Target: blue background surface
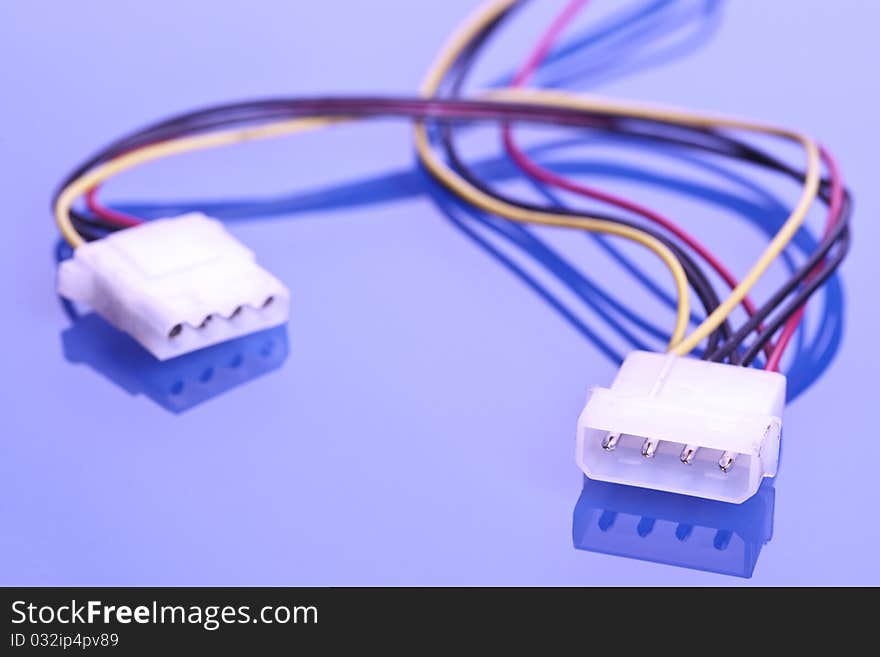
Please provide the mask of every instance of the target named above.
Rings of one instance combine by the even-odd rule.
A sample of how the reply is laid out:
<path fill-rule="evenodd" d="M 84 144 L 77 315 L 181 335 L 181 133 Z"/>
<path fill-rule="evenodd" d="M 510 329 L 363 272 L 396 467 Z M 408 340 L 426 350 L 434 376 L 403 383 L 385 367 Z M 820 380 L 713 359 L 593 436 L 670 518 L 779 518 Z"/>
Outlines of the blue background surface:
<path fill-rule="evenodd" d="M 842 273 L 812 306 L 790 382 L 794 398 L 786 411 L 784 459 L 776 488 L 774 532 L 749 580 L 573 549 L 571 518 L 583 481 L 573 461 L 574 425 L 589 385 L 610 382 L 618 358 L 636 345 L 659 350 L 672 323 L 669 277 L 638 248 L 557 230 L 522 230 L 462 208 L 428 181 L 415 162 L 407 124 L 383 121 L 162 162 L 123 176 L 104 191 L 108 201 L 161 215 L 192 201 L 229 220 L 230 227 L 294 293 L 290 327 L 162 369 L 94 317 L 72 322 L 53 293 L 57 234 L 48 211 L 49 194 L 67 170 L 98 146 L 133 127 L 193 106 L 255 96 L 331 93 L 412 93 L 444 39 L 475 4 L 469 1 L 123 2 L 32 3 L 22 0 L 0 3 L 0 158 L 7 228 L 0 286 L 4 372 L 0 398 L 0 584 L 114 585 L 281 584 L 880 584 L 876 484 L 876 300 L 878 227 L 876 33 L 880 4 L 866 0 L 701 3 L 595 1 L 565 36 L 572 53 L 553 62 L 538 80 L 578 89 L 760 118 L 808 131 L 835 150 L 856 198 L 855 245 Z M 798 193 L 794 185 L 743 167 L 585 141 L 572 132 L 529 129 L 520 132 L 542 162 L 657 206 L 696 232 L 742 275 Z M 562 5 L 544 0 L 515 18 L 481 58 L 474 82 L 500 82 Z M 518 193 L 540 196 L 501 159 L 496 132 L 483 128 L 467 131 L 466 150 L 486 174 Z M 797 244 L 809 247 L 823 221 L 818 210 Z M 757 289 L 764 294 L 787 273 L 782 262 Z M 789 265 L 804 257 L 795 247 Z"/>

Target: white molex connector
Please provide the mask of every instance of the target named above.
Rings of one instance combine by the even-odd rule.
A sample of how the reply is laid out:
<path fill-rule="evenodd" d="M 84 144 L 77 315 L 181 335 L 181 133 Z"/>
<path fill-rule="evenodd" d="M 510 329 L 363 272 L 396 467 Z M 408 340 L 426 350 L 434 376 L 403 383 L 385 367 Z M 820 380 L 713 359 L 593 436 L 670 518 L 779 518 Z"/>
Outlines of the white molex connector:
<path fill-rule="evenodd" d="M 86 304 L 116 327 L 129 334 L 161 361 L 250 333 L 285 323 L 289 315 L 289 292 L 281 282 L 256 264 L 254 254 L 229 234 L 221 223 L 196 212 L 178 217 L 151 221 L 76 248 L 73 257 L 59 264 L 58 291 L 65 298 Z"/>
<path fill-rule="evenodd" d="M 610 388 L 594 387 L 577 423 L 576 461 L 585 474 L 592 479 L 666 491 L 734 503 L 741 503 L 756 493 L 763 478 L 775 476 L 777 469 L 786 383 L 785 377 L 778 373 L 651 352 L 633 352 L 625 359 Z"/>

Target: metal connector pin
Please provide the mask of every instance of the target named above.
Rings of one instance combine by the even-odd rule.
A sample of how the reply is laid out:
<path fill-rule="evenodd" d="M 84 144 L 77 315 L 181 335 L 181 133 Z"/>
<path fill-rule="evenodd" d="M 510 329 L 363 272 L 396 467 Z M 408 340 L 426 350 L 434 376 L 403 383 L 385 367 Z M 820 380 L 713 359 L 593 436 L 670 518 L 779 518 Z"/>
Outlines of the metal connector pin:
<path fill-rule="evenodd" d="M 605 437 L 602 442 L 602 448 L 607 451 L 613 451 L 616 447 L 621 438 L 621 433 L 608 433 Z"/>
<path fill-rule="evenodd" d="M 682 450 L 680 456 L 680 460 L 683 464 L 690 465 L 692 464 L 695 458 L 698 448 L 697 446 L 693 445 L 686 445 Z"/>
<path fill-rule="evenodd" d="M 725 451 L 722 455 L 718 462 L 718 465 L 721 470 L 726 473 L 730 471 L 733 467 L 735 462 L 736 454 L 733 452 Z"/>
<path fill-rule="evenodd" d="M 628 354 L 609 387 L 592 387 L 577 422 L 575 458 L 580 469 L 591 480 L 734 504 L 742 504 L 758 492 L 764 479 L 775 476 L 778 466 L 783 410 L 786 393 L 786 377 L 779 373 L 669 354 L 637 351 Z M 663 540 L 675 541 L 673 523 Z M 620 525 L 621 537 L 635 527 Z"/>
<path fill-rule="evenodd" d="M 659 446 L 660 441 L 650 438 L 646 438 L 641 448 L 641 453 L 643 457 L 648 458 L 653 458 Z"/>

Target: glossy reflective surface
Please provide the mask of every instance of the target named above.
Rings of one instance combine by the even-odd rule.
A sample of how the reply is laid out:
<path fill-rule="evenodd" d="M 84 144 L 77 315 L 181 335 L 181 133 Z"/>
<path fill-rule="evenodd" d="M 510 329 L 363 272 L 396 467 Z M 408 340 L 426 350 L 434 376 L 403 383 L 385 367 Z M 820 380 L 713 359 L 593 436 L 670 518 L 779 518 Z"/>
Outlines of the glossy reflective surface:
<path fill-rule="evenodd" d="M 670 278 L 650 256 L 618 241 L 519 227 L 460 207 L 415 167 L 408 125 L 381 122 L 171 160 L 125 175 L 103 191 L 109 203 L 157 217 L 196 207 L 220 217 L 292 291 L 292 316 L 268 362 L 259 360 L 260 341 L 246 347 L 255 369 L 237 379 L 234 353 L 200 354 L 176 373 L 151 367 L 126 340 L 95 319 L 71 320 L 53 295 L 56 234 L 47 208 L 50 192 L 66 171 L 101 143 L 173 111 L 241 97 L 352 92 L 413 92 L 440 44 L 475 2 L 354 1 L 185 4 L 159 0 L 150 3 L 106 2 L 88 13 L 79 3 L 0 2 L 2 65 L 0 169 L 4 176 L 6 242 L 0 264 L 2 379 L 0 395 L 0 583 L 41 584 L 879 584 L 877 491 L 869 461 L 876 450 L 876 291 L 880 204 L 871 138 L 875 135 L 878 2 L 637 1 L 633 9 L 611 0 L 595 0 L 537 82 L 761 118 L 809 131 L 835 150 L 856 197 L 855 246 L 841 274 L 813 304 L 790 371 L 784 460 L 776 483 L 772 542 L 762 521 L 692 518 L 677 503 L 646 510 L 645 500 L 602 500 L 617 516 L 606 533 L 595 534 L 602 511 L 579 534 L 596 541 L 635 535 L 623 559 L 572 547 L 572 514 L 584 482 L 573 461 L 575 422 L 591 383 L 608 384 L 625 352 L 633 348 L 662 349 L 672 321 Z M 521 129 L 521 142 L 545 165 L 656 206 L 700 236 L 739 275 L 746 271 L 797 195 L 791 183 L 716 159 L 614 146 L 568 131 Z M 508 26 L 475 72 L 474 83 L 488 84 L 505 79 L 561 3 L 537 2 Z M 498 131 L 485 127 L 463 131 L 462 146 L 475 167 L 514 194 L 542 199 L 500 156 Z M 702 546 L 714 557 L 736 555 L 735 565 L 702 564 L 720 570 L 746 572 L 742 538 L 763 546 L 751 580 L 696 569 L 693 553 L 665 553 L 688 569 L 648 562 L 644 545 Z M 765 295 L 816 240 L 823 220 L 817 210 L 786 261 L 774 266 L 756 294 Z M 674 529 L 691 524 L 694 543 L 678 540 Z"/>
<path fill-rule="evenodd" d="M 772 538 L 775 495 L 773 480 L 765 479 L 757 494 L 744 503 L 738 505 L 590 480 L 585 477 L 583 489 L 574 510 L 572 535 L 575 547 L 581 550 L 632 558 L 741 577 L 751 577 L 762 549 Z"/>
<path fill-rule="evenodd" d="M 176 413 L 185 411 L 240 386 L 281 366 L 288 355 L 287 326 L 281 326 L 225 342 L 166 361 L 158 361 L 131 338 L 115 329 L 95 314 L 89 313 L 75 321 L 61 336 L 65 358 L 73 364 L 85 364 L 131 394 L 143 394 L 168 410 Z"/>

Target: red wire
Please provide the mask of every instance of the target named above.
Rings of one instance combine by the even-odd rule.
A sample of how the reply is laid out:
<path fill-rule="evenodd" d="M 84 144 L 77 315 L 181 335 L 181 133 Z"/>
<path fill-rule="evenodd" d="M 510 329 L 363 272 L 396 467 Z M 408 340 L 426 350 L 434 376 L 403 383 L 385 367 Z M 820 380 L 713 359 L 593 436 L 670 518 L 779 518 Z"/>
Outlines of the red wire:
<path fill-rule="evenodd" d="M 504 145 L 509 155 L 517 165 L 536 180 L 628 210 L 660 225 L 675 235 L 689 246 L 714 269 L 730 288 L 735 288 L 738 282 L 731 272 L 703 245 L 671 220 L 650 209 L 628 200 L 566 179 L 532 161 L 515 143 L 509 125 L 503 128 Z M 514 77 L 511 86 L 522 86 L 534 73 L 546 57 L 553 45 L 567 25 L 590 0 L 572 0 L 553 22 Z M 843 183 L 841 173 L 836 161 L 830 152 L 822 147 L 821 154 L 829 171 L 831 194 L 825 232 L 826 237 L 840 218 L 843 201 Z M 803 317 L 806 303 L 786 323 L 775 346 L 768 342 L 764 349 L 768 357 L 766 369 L 774 371 L 778 370 L 781 359 Z M 142 219 L 112 209 L 100 203 L 97 196 L 100 186 L 95 186 L 86 193 L 85 197 L 88 208 L 97 216 L 112 224 L 124 227 L 134 226 L 142 223 Z M 742 301 L 742 305 L 750 316 L 757 312 L 753 302 L 746 296 Z M 810 275 L 816 274 L 821 264 Z"/>
<path fill-rule="evenodd" d="M 588 4 L 589 0 L 572 0 L 554 20 L 536 45 L 512 80 L 511 87 L 521 87 L 535 72 L 546 58 L 549 52 L 561 34 L 574 17 Z"/>
<path fill-rule="evenodd" d="M 674 222 L 651 209 L 634 202 L 588 186 L 572 181 L 541 166 L 529 158 L 525 152 L 515 144 L 510 126 L 504 126 L 503 131 L 503 140 L 506 151 L 519 168 L 538 181 L 606 203 L 616 206 L 639 215 L 661 226 L 683 241 L 711 266 L 732 290 L 738 285 L 737 278 L 706 247 Z M 553 22 L 514 77 L 510 86 L 522 86 L 534 73 L 546 57 L 556 40 L 567 25 L 586 4 L 589 0 L 572 0 Z M 752 300 L 745 296 L 741 303 L 750 317 L 757 311 Z M 769 359 L 773 346 L 768 343 L 764 348 Z M 759 331 L 764 327 L 758 326 Z"/>
<path fill-rule="evenodd" d="M 87 191 L 85 197 L 86 203 L 89 210 L 99 217 L 112 224 L 123 227 L 132 227 L 144 222 L 142 219 L 112 209 L 101 204 L 97 197 L 97 193 L 100 186 L 97 185 Z"/>
<path fill-rule="evenodd" d="M 829 173 L 830 185 L 830 200 L 825 230 L 823 235 L 823 239 L 828 236 L 839 220 L 843 209 L 844 188 L 840 169 L 833 155 L 825 147 L 820 147 L 820 151 Z M 806 307 L 806 302 L 788 320 L 780 333 L 778 340 L 767 361 L 765 369 L 771 371 L 778 371 L 781 359 L 786 349 L 802 320 Z M 818 263 L 816 267 L 811 271 L 806 280 L 813 278 L 821 269 L 823 263 Z"/>

